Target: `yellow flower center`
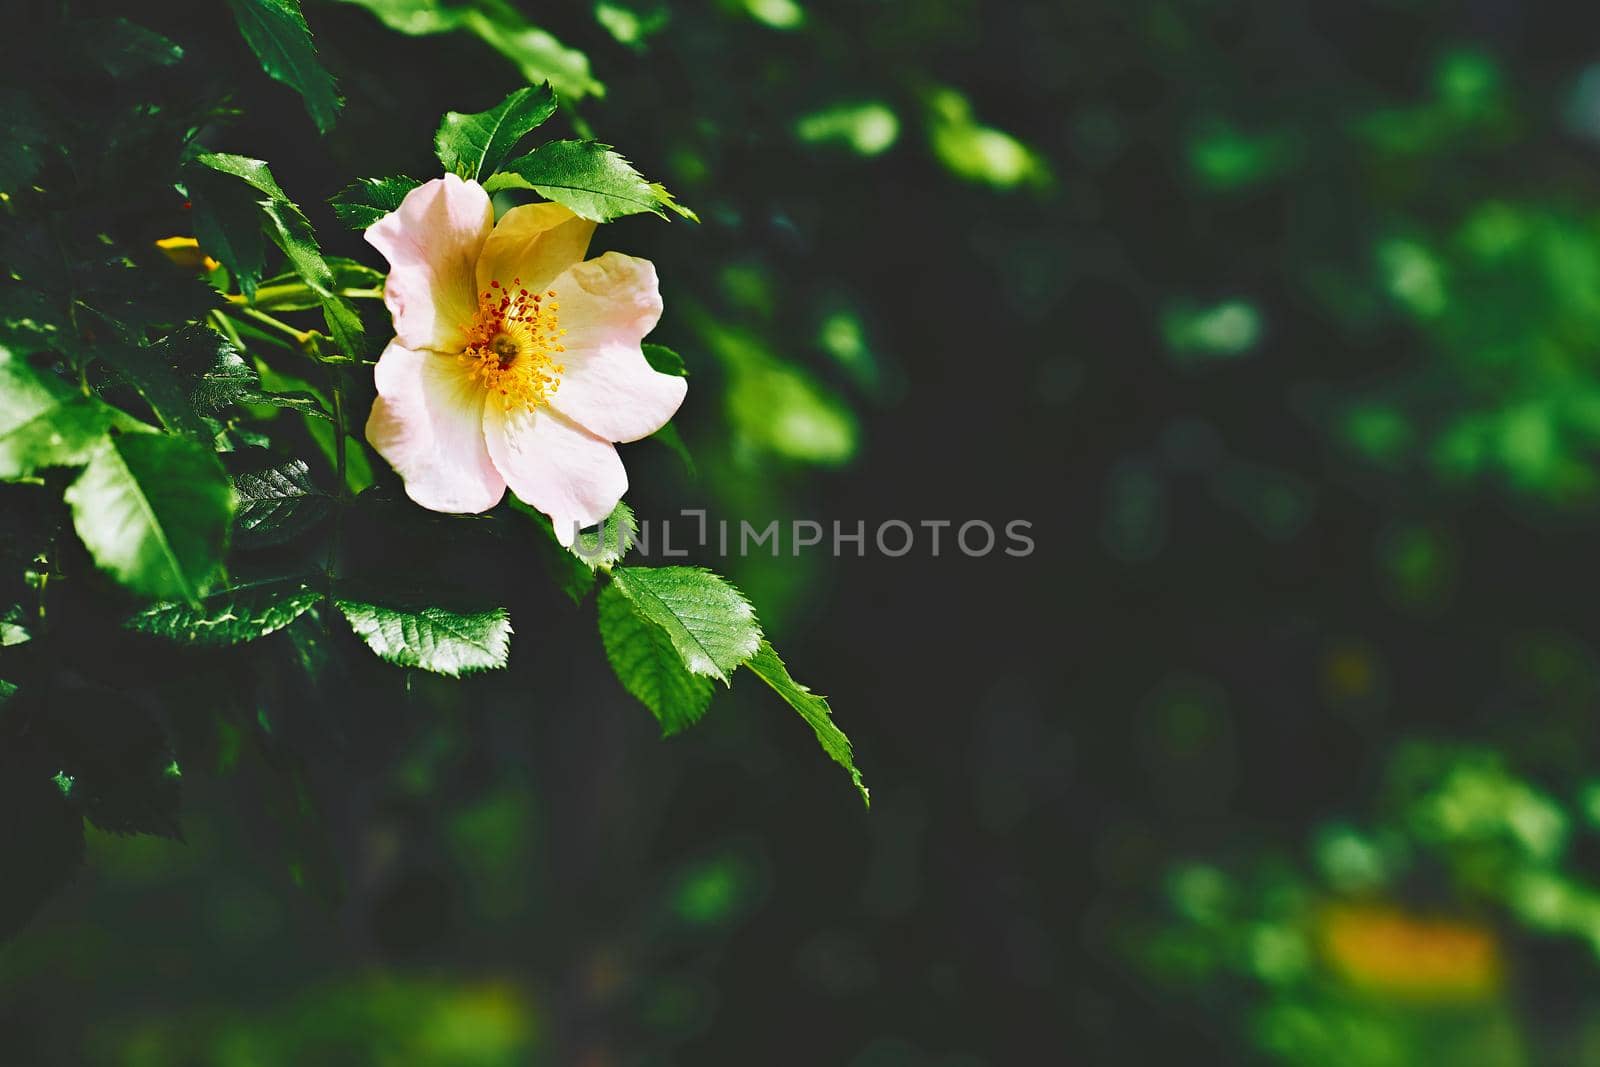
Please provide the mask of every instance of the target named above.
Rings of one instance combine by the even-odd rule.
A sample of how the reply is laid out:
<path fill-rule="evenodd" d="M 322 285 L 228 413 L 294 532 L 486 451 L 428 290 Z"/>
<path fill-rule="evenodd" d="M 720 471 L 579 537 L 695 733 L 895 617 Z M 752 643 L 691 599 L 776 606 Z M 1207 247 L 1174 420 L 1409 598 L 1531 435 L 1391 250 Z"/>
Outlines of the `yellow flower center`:
<path fill-rule="evenodd" d="M 555 290 L 530 294 L 516 278 L 508 287 L 495 280 L 480 296 L 477 313 L 468 331 L 467 345 L 458 357 L 468 368 L 468 375 L 496 397 L 507 412 L 520 408 L 530 412 L 547 402 L 549 395 L 555 392 L 565 368 L 554 358 L 566 349 L 559 339 L 567 332 L 560 328 Z"/>

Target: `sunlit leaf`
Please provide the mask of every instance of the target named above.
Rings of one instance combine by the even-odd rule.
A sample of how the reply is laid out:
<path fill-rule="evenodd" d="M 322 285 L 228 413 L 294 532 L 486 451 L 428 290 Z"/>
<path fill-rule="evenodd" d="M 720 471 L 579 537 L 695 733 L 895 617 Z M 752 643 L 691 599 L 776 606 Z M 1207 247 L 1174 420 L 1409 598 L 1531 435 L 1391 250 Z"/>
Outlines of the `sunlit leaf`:
<path fill-rule="evenodd" d="M 710 571 L 698 567 L 674 566 L 666 567 L 616 567 L 611 573 L 613 585 L 630 601 L 639 617 L 663 630 L 690 673 L 728 682 L 731 672 L 755 653 L 761 639 L 761 630 L 751 605 L 737 589 Z"/>
<path fill-rule="evenodd" d="M 435 139 L 436 154 L 444 168 L 469 179 L 481 181 L 491 175 L 525 136 L 548 119 L 556 110 L 555 96 L 548 82 L 541 85 L 518 89 L 488 111 L 468 114 L 452 111 L 443 117 Z"/>
<path fill-rule="evenodd" d="M 598 599 L 599 626 L 607 657 L 623 686 L 656 716 L 665 735 L 675 734 L 696 722 L 708 708 L 714 686 L 710 678 L 690 673 L 665 629 L 640 617 L 629 598 L 613 585 L 602 589 Z"/>
<path fill-rule="evenodd" d="M 312 608 L 324 595 L 299 577 L 267 579 L 236 586 L 210 594 L 194 605 L 184 601 L 172 601 L 155 604 L 130 617 L 125 624 L 129 629 L 186 644 L 220 646 L 232 645 L 255 640 L 280 630 Z"/>
<path fill-rule="evenodd" d="M 234 506 L 234 489 L 210 448 L 183 438 L 153 434 L 123 433 L 109 438 L 65 493 L 79 537 L 100 567 L 137 593 L 153 597 L 195 600 L 208 588 L 220 568 Z"/>
<path fill-rule="evenodd" d="M 793 680 L 784 664 L 769 642 L 762 640 L 759 648 L 745 665 L 766 682 L 812 727 L 823 750 L 849 773 L 864 802 L 870 803 L 870 794 L 854 764 L 852 748 L 848 739 L 833 722 L 827 699 Z"/>
<path fill-rule="evenodd" d="M 377 655 L 391 663 L 455 677 L 478 671 L 506 666 L 512 629 L 505 609 L 464 614 L 432 606 L 412 608 L 339 598 L 334 602 L 353 630 Z"/>

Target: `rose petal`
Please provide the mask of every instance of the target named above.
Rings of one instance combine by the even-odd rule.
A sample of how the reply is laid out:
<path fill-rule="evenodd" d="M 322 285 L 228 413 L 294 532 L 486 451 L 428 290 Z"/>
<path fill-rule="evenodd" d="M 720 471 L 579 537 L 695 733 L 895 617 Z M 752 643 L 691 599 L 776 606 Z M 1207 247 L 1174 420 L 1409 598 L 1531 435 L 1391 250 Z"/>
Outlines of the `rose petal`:
<path fill-rule="evenodd" d="M 454 356 L 402 347 L 397 339 L 385 349 L 374 372 L 378 393 L 366 429 L 367 440 L 402 477 L 408 497 L 424 507 L 441 512 L 480 512 L 492 507 L 502 498 L 506 483 L 489 456 L 483 435 L 485 393 L 481 385 L 467 377 L 465 366 Z"/>
<path fill-rule="evenodd" d="M 476 269 L 476 289 L 481 293 L 496 279 L 505 287 L 519 278 L 522 286 L 534 292 L 545 290 L 557 275 L 584 258 L 596 223 L 578 217 L 569 208 L 553 203 L 536 203 L 513 208 L 506 212 L 495 225 L 480 254 Z"/>
<path fill-rule="evenodd" d="M 389 262 L 390 270 L 385 287 L 385 302 L 392 314 L 398 340 L 408 348 L 452 352 L 460 351 L 478 307 L 474 267 L 493 223 L 489 197 L 479 184 L 449 174 L 418 186 L 406 195 L 399 208 L 367 227 L 365 237 Z"/>
<path fill-rule="evenodd" d="M 552 282 L 566 351 L 554 357 L 566 368 L 549 402 L 557 411 L 608 441 L 634 441 L 655 432 L 671 418 L 685 398 L 687 383 L 683 378 L 654 371 L 643 356 L 640 341 L 657 323 L 663 309 L 655 269 L 649 261 L 612 252 L 573 266 Z"/>
<path fill-rule="evenodd" d="M 550 517 L 559 541 L 570 546 L 577 531 L 607 517 L 628 488 L 626 472 L 613 444 L 598 438 L 546 408 L 505 410 L 492 401 L 485 408 L 484 435 L 493 461 L 517 497 Z"/>

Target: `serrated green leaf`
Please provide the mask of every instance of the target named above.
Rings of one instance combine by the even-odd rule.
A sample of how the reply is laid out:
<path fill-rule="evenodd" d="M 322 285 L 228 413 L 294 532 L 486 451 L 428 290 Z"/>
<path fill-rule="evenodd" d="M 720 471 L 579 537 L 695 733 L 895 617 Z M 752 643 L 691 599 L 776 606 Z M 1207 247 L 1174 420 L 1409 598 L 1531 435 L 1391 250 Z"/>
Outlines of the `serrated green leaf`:
<path fill-rule="evenodd" d="M 196 413 L 185 384 L 160 346 L 142 346 L 115 344 L 102 346 L 93 350 L 96 357 L 119 373 L 142 397 L 167 430 L 209 440 L 212 434 Z"/>
<path fill-rule="evenodd" d="M 756 652 L 762 636 L 753 608 L 735 587 L 703 567 L 673 566 L 669 567 L 615 567 L 611 573 L 613 584 L 630 600 L 639 616 L 664 630 L 689 672 L 728 682 L 730 673 Z"/>
<path fill-rule="evenodd" d="M 185 184 L 190 197 L 194 230 L 200 249 L 221 262 L 248 300 L 253 298 L 265 269 L 266 245 L 258 199 L 249 187 L 231 180 L 224 174 L 198 167 L 185 169 Z"/>
<path fill-rule="evenodd" d="M 127 619 L 125 624 L 129 629 L 186 644 L 213 646 L 235 645 L 261 638 L 284 628 L 312 608 L 323 596 L 299 577 L 280 577 L 243 584 L 210 594 L 195 604 L 179 601 L 157 603 Z"/>
<path fill-rule="evenodd" d="M 638 530 L 637 521 L 631 509 L 625 502 L 619 501 L 609 516 L 596 526 L 577 532 L 569 551 L 592 570 L 610 567 L 622 559 L 633 546 Z"/>
<path fill-rule="evenodd" d="M 481 181 L 493 172 L 527 134 L 550 118 L 556 109 L 556 99 L 549 82 L 540 85 L 524 87 L 513 92 L 493 108 L 477 113 L 448 112 L 442 120 L 435 138 L 436 153 L 444 168 L 468 179 Z"/>
<path fill-rule="evenodd" d="M 311 33 L 297 0 L 228 0 L 239 30 L 269 76 L 287 85 L 299 94 L 319 131 L 325 133 L 332 127 L 343 102 L 337 92 L 334 80 L 318 59 Z"/>
<path fill-rule="evenodd" d="M 338 287 L 332 270 L 323 256 L 309 221 L 299 207 L 285 196 L 265 162 L 237 155 L 201 152 L 193 161 L 201 167 L 236 178 L 265 197 L 256 202 L 261 215 L 266 221 L 268 234 L 285 256 L 293 271 L 319 299 L 329 331 L 343 354 L 356 359 L 365 355 L 365 335 L 359 314 L 352 303 L 336 291 Z"/>
<path fill-rule="evenodd" d="M 102 443 L 108 428 L 114 425 L 133 426 L 137 423 L 94 398 L 86 397 L 52 374 L 35 370 L 20 357 L 0 347 L 0 480 L 12 480 L 30 476 L 40 469 L 58 466 L 76 466 L 86 462 Z"/>
<path fill-rule="evenodd" d="M 507 188 L 528 188 L 592 221 L 605 222 L 631 214 L 650 212 L 666 219 L 668 207 L 680 214 L 685 214 L 664 190 L 646 181 L 633 166 L 610 146 L 594 141 L 563 140 L 548 142 L 525 155 L 504 164 L 501 170 L 483 184 L 490 193 Z"/>
<path fill-rule="evenodd" d="M 338 219 L 354 229 L 363 230 L 384 216 L 398 209 L 407 194 L 422 183 L 416 179 L 404 176 L 380 178 L 361 178 L 329 199 Z"/>
<path fill-rule="evenodd" d="M 769 642 L 763 639 L 756 653 L 744 665 L 765 681 L 812 727 L 823 750 L 849 773 L 864 802 L 870 805 L 870 794 L 854 764 L 852 747 L 848 738 L 833 722 L 827 699 L 793 680 L 784 664 Z"/>
<path fill-rule="evenodd" d="M 221 565 L 234 505 L 234 489 L 211 449 L 187 439 L 156 434 L 120 434 L 108 438 L 64 495 L 72 512 L 75 529 L 97 564 L 133 591 L 155 598 L 195 600 L 206 591 Z"/>
<path fill-rule="evenodd" d="M 661 373 L 682 377 L 689 376 L 684 360 L 677 352 L 663 345 L 645 342 L 641 347 L 646 360 L 653 369 Z"/>
<path fill-rule="evenodd" d="M 239 474 L 234 479 L 238 505 L 234 521 L 234 541 L 239 548 L 259 548 L 291 540 L 317 524 L 330 513 L 334 499 L 315 484 L 305 463 L 297 459 L 270 468 Z"/>
<path fill-rule="evenodd" d="M 377 655 L 389 662 L 454 677 L 473 672 L 506 666 L 512 629 L 508 614 L 503 608 L 467 615 L 432 606 L 417 608 L 381 605 L 365 601 L 339 598 L 334 602 L 354 631 Z"/>
<path fill-rule="evenodd" d="M 661 627 L 640 617 L 629 598 L 612 585 L 601 590 L 598 600 L 599 628 L 608 659 L 622 685 L 655 715 L 665 735 L 674 734 L 694 724 L 705 712 L 712 696 L 713 684 L 709 678 L 692 674 L 688 671 L 666 632 Z"/>

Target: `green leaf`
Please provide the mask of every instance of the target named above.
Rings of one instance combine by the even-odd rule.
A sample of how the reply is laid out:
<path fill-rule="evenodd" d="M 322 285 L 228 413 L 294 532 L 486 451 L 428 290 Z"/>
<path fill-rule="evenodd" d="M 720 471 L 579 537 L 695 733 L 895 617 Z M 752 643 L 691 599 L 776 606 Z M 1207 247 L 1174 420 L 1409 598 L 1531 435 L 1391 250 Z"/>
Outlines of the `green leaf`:
<path fill-rule="evenodd" d="M 354 305 L 336 291 L 338 287 L 334 274 L 321 252 L 310 223 L 299 207 L 286 197 L 263 161 L 231 154 L 203 153 L 195 156 L 195 163 L 218 173 L 235 177 L 266 197 L 256 203 L 267 222 L 268 234 L 286 257 L 293 271 L 319 299 L 330 332 L 344 355 L 356 358 L 364 357 L 366 346 L 363 326 Z"/>
<path fill-rule="evenodd" d="M 96 357 L 119 373 L 139 393 L 166 429 L 210 441 L 212 433 L 197 415 L 186 387 L 160 347 L 112 344 L 98 347 L 92 351 Z"/>
<path fill-rule="evenodd" d="M 135 592 L 155 598 L 198 599 L 220 569 L 234 506 L 234 490 L 215 455 L 204 445 L 182 438 L 153 434 L 121 434 L 109 438 L 65 494 L 77 532 L 97 564 Z"/>
<path fill-rule="evenodd" d="M 539 530 L 534 539 L 535 549 L 551 579 L 574 604 L 580 604 L 595 585 L 595 570 L 556 539 L 552 522 L 546 515 L 515 497 L 508 495 L 510 508 L 528 519 Z"/>
<path fill-rule="evenodd" d="M 274 467 L 236 475 L 234 482 L 238 505 L 234 521 L 234 541 L 239 548 L 258 548 L 289 541 L 317 524 L 332 510 L 333 498 L 314 484 L 306 462 L 296 459 Z"/>
<path fill-rule="evenodd" d="M 265 269 L 266 243 L 258 200 L 249 187 L 228 179 L 226 175 L 200 167 L 187 167 L 183 174 L 192 205 L 191 216 L 199 248 L 222 263 L 248 299 L 253 299 Z"/>
<path fill-rule="evenodd" d="M 769 642 L 763 639 L 756 653 L 744 664 L 766 682 L 812 727 L 823 750 L 849 773 L 864 802 L 870 805 L 870 794 L 854 764 L 852 748 L 848 737 L 833 723 L 827 699 L 793 680 L 784 664 Z"/>
<path fill-rule="evenodd" d="M 179 45 L 158 33 L 124 18 L 80 19 L 76 28 L 85 54 L 115 80 L 128 78 L 152 69 L 173 66 L 182 59 L 184 52 Z"/>
<path fill-rule="evenodd" d="M 20 357 L 0 347 L 0 481 L 29 477 L 42 468 L 83 465 L 101 445 L 111 425 L 135 426 L 135 421 L 93 398 L 85 396 L 51 373 L 36 371 Z"/>
<path fill-rule="evenodd" d="M 432 606 L 417 608 L 391 606 L 340 598 L 334 602 L 356 634 L 380 657 L 399 666 L 418 668 L 453 677 L 477 671 L 504 667 L 508 660 L 509 640 L 512 630 L 508 614 L 503 608 L 474 614 L 463 614 Z"/>
<path fill-rule="evenodd" d="M 639 616 L 629 598 L 613 585 L 601 590 L 598 601 L 599 628 L 608 659 L 622 685 L 652 712 L 661 724 L 664 736 L 674 734 L 694 724 L 705 712 L 712 696 L 713 684 L 710 679 L 689 673 L 665 630 Z"/>
<path fill-rule="evenodd" d="M 333 196 L 330 201 L 336 216 L 353 229 L 362 230 L 398 208 L 406 195 L 421 184 L 418 180 L 404 176 L 381 178 L 362 178 Z"/>
<path fill-rule="evenodd" d="M 664 190 L 647 182 L 630 163 L 609 146 L 595 141 L 562 140 L 549 142 L 504 165 L 502 170 L 483 184 L 490 193 L 507 188 L 528 188 L 592 221 L 605 222 L 631 214 L 649 211 L 666 219 L 668 208 L 686 215 Z"/>
<path fill-rule="evenodd" d="M 530 24 L 508 0 L 468 0 L 462 3 L 445 3 L 440 0 L 347 0 L 371 11 L 391 29 L 414 37 L 456 31 L 473 33 L 516 65 L 525 81 L 534 84 L 548 81 L 564 99 L 576 101 L 587 95 L 604 96 L 604 86 L 592 77 L 587 57 L 581 51 L 569 48 L 548 32 Z"/>
<path fill-rule="evenodd" d="M 208 595 L 195 604 L 179 601 L 158 603 L 130 617 L 125 624 L 129 629 L 187 644 L 211 646 L 227 646 L 255 640 L 280 630 L 311 609 L 323 596 L 299 577 L 279 577 L 244 584 Z"/>
<path fill-rule="evenodd" d="M 29 620 L 21 605 L 13 605 L 0 615 L 0 648 L 15 646 L 26 643 L 32 639 L 32 634 L 28 627 Z M 9 694 L 5 692 L 5 687 L 9 684 L 0 679 L 0 704 Z"/>
<path fill-rule="evenodd" d="M 517 89 L 492 109 L 477 113 L 448 112 L 442 120 L 435 139 L 436 154 L 444 168 L 468 179 L 481 181 L 492 173 L 527 134 L 550 118 L 556 109 L 556 99 L 549 83 Z"/>
<path fill-rule="evenodd" d="M 663 345 L 652 343 L 644 343 L 641 347 L 646 360 L 653 369 L 661 373 L 682 377 L 689 376 L 684 360 L 677 352 Z"/>
<path fill-rule="evenodd" d="M 728 675 L 755 652 L 761 640 L 761 630 L 753 609 L 738 590 L 714 573 L 699 567 L 673 566 L 669 567 L 617 567 L 611 573 L 613 584 L 630 600 L 639 616 L 663 629 L 689 672 L 729 682 Z"/>
<path fill-rule="evenodd" d="M 633 546 L 638 529 L 637 521 L 631 509 L 626 503 L 619 501 L 609 516 L 596 526 L 578 532 L 570 548 L 571 553 L 592 570 L 610 567 L 622 559 Z"/>
<path fill-rule="evenodd" d="M 343 102 L 337 92 L 334 80 L 318 59 L 311 34 L 297 0 L 228 0 L 239 30 L 269 76 L 287 85 L 299 94 L 319 131 L 325 133 L 332 127 Z"/>

